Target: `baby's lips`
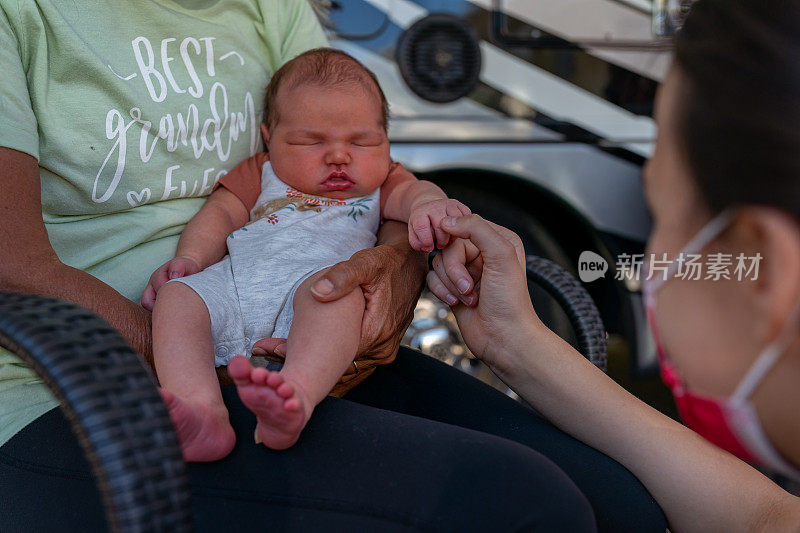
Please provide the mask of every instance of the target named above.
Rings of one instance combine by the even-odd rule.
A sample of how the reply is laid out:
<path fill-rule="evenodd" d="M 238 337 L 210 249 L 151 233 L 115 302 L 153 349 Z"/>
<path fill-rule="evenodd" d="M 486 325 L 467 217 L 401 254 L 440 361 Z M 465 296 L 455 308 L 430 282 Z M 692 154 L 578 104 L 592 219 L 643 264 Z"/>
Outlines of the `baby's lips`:
<path fill-rule="evenodd" d="M 353 181 L 349 176 L 347 172 L 342 170 L 338 170 L 330 173 L 327 179 L 329 180 L 334 179 L 345 179 L 349 181 Z"/>
<path fill-rule="evenodd" d="M 348 190 L 355 186 L 355 181 L 350 177 L 348 173 L 342 170 L 338 170 L 330 173 L 326 179 L 322 184 L 322 188 L 328 191 L 341 191 Z"/>

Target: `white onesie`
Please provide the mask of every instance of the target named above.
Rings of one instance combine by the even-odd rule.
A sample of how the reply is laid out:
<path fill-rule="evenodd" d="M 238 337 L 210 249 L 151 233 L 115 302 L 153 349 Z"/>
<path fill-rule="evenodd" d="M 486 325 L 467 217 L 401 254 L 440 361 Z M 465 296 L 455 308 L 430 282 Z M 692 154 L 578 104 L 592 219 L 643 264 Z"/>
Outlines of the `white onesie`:
<path fill-rule="evenodd" d="M 273 171 L 270 162 L 263 164 L 261 179 L 261 192 L 250 214 L 250 222 L 227 237 L 228 254 L 219 262 L 194 275 L 174 280 L 188 285 L 204 300 L 210 314 L 216 366 L 226 365 L 235 354 L 249 356 L 254 342 L 265 337 L 287 337 L 293 316 L 293 297 L 300 284 L 316 272 L 351 257 L 357 251 L 374 246 L 380 221 L 380 189 L 367 196 L 342 200 L 336 200 L 302 193 L 282 182 Z"/>

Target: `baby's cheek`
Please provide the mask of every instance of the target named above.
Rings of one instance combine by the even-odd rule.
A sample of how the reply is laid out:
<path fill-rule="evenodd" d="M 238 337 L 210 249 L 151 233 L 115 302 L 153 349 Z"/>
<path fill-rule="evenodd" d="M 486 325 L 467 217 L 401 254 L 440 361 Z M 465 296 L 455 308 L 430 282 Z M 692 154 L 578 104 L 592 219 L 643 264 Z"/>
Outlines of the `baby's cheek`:
<path fill-rule="evenodd" d="M 384 185 L 388 176 L 388 166 L 382 165 L 376 165 L 375 167 L 370 169 L 366 178 L 366 187 L 369 188 L 370 192 L 375 190 Z"/>

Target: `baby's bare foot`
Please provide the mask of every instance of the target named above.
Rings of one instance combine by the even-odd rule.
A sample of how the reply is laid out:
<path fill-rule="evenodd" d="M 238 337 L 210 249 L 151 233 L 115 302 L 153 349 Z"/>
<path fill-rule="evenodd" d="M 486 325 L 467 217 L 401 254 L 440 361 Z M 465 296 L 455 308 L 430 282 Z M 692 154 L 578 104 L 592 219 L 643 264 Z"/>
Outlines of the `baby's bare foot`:
<path fill-rule="evenodd" d="M 181 399 L 165 389 L 160 389 L 162 397 L 167 407 L 181 446 L 184 461 L 213 461 L 221 459 L 231 452 L 235 444 L 235 433 L 229 422 L 226 412 L 222 411 L 217 412 L 207 405 L 190 399 Z"/>
<path fill-rule="evenodd" d="M 257 417 L 257 434 L 261 442 L 269 448 L 279 450 L 288 448 L 295 444 L 308 419 L 306 405 L 302 396 L 296 387 L 288 382 L 277 372 L 271 372 L 263 368 L 253 368 L 248 360 L 240 355 L 232 359 L 228 366 L 228 372 L 237 387 L 240 399 Z"/>

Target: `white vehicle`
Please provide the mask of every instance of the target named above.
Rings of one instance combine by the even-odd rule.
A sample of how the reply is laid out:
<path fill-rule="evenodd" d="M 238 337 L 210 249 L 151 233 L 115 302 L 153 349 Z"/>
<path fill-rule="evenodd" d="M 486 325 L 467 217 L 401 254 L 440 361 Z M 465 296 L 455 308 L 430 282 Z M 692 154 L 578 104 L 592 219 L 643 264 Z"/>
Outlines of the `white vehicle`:
<path fill-rule="evenodd" d="M 653 371 L 654 364 L 637 282 L 615 279 L 615 258 L 622 253 L 641 253 L 650 223 L 641 188 L 641 166 L 652 150 L 655 133 L 652 111 L 654 93 L 670 62 L 669 48 L 653 37 L 653 26 L 666 33 L 673 22 L 664 9 L 680 9 L 681 5 L 653 7 L 651 0 L 481 0 L 317 0 L 324 5 L 334 45 L 355 56 L 376 73 L 391 105 L 390 137 L 393 157 L 420 177 L 434 181 L 482 215 L 516 231 L 522 237 L 527 252 L 548 258 L 575 272 L 581 251 L 592 250 L 605 257 L 611 265 L 605 278 L 584 285 L 600 307 L 607 330 L 628 339 L 637 373 Z M 465 350 L 448 309 L 431 296 L 423 297 L 405 342 L 465 369 L 478 367 Z M 533 290 L 538 312 L 550 326 L 569 338 L 567 320 L 548 297 Z"/>

